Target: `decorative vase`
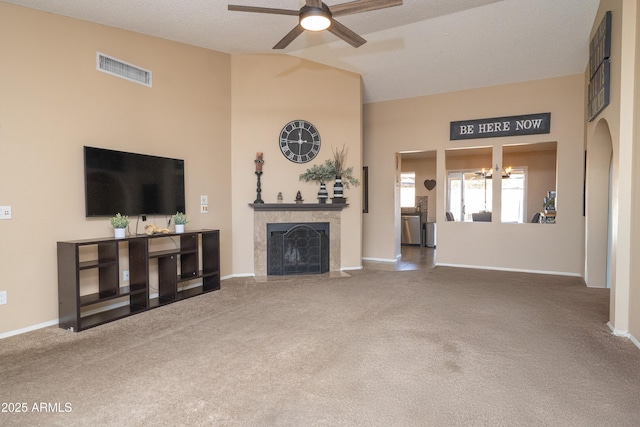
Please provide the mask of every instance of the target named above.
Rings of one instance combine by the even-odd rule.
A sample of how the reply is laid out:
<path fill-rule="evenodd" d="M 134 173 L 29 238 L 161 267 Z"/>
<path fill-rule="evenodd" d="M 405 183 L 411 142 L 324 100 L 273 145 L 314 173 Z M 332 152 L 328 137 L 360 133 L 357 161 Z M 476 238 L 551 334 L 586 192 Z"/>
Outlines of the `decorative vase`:
<path fill-rule="evenodd" d="M 126 232 L 125 234 L 126 229 L 124 228 L 114 228 L 114 235 L 116 239 L 126 238 L 125 237 Z"/>
<path fill-rule="evenodd" d="M 341 180 L 341 176 L 336 176 L 334 185 L 333 190 L 334 197 L 338 197 L 342 198 L 343 196 L 343 185 Z"/>
<path fill-rule="evenodd" d="M 175 233 L 180 234 L 180 233 L 184 233 L 184 229 L 185 225 L 183 224 L 175 224 Z"/>
<path fill-rule="evenodd" d="M 320 188 L 318 192 L 317 198 L 318 198 L 320 204 L 325 204 L 328 197 L 328 192 L 326 188 L 326 184 L 324 183 L 320 183 Z"/>
<path fill-rule="evenodd" d="M 343 196 L 343 185 L 341 180 L 341 176 L 336 176 L 334 185 L 333 190 L 333 194 L 332 203 L 340 204 L 344 204 L 346 201 L 344 197 Z"/>

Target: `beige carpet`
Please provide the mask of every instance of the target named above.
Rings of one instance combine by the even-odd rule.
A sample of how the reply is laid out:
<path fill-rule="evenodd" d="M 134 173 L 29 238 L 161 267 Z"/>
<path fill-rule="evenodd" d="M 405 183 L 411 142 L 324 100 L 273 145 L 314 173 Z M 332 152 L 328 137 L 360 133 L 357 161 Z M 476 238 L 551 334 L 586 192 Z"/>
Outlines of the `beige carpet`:
<path fill-rule="evenodd" d="M 607 329 L 609 291 L 585 288 L 580 279 L 563 277 L 438 267 L 430 271 L 389 272 L 366 269 L 346 278 L 313 277 L 277 278 L 258 284 L 252 278 L 225 280 L 221 290 L 76 334 L 52 327 L 0 340 L 0 399 L 7 410 L 7 403 L 26 403 L 27 413 L 0 413 L 0 425 L 93 426 L 157 425 L 284 426 L 430 426 L 471 425 L 510 426 L 640 426 L 640 351 L 628 340 L 612 336 Z M 42 402 L 50 412 L 36 412 Z"/>

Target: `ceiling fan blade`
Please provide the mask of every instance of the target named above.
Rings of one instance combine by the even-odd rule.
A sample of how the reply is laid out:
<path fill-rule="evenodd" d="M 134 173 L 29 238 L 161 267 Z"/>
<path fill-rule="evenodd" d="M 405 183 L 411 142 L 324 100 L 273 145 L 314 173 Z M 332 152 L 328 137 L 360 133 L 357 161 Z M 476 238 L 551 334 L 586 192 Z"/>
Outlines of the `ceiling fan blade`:
<path fill-rule="evenodd" d="M 330 6 L 329 8 L 333 16 L 342 16 L 357 13 L 392 7 L 403 5 L 403 0 L 357 0 L 346 3 Z"/>
<path fill-rule="evenodd" d="M 259 7 L 248 6 L 234 5 L 228 5 L 228 10 L 231 11 L 252 12 L 271 14 L 285 15 L 298 16 L 300 12 L 297 10 L 292 10 L 271 8 Z"/>
<path fill-rule="evenodd" d="M 322 0 L 306 0 L 306 6 L 311 7 L 322 9 Z"/>
<path fill-rule="evenodd" d="M 366 43 L 366 40 L 345 26 L 336 21 L 337 20 L 332 19 L 331 25 L 328 30 L 354 47 L 357 48 Z"/>
<path fill-rule="evenodd" d="M 283 49 L 287 47 L 291 42 L 301 34 L 305 31 L 304 30 L 301 25 L 298 24 L 297 26 L 292 29 L 289 33 L 274 46 L 273 49 Z"/>

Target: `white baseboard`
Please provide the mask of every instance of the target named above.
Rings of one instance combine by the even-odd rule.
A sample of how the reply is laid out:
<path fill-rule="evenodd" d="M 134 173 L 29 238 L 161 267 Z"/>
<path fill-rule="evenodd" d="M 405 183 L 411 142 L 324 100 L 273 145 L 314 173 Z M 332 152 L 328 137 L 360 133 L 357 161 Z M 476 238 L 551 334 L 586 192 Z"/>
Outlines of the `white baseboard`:
<path fill-rule="evenodd" d="M 340 271 L 345 271 L 362 270 L 363 268 L 363 266 L 356 266 L 352 267 L 345 267 L 340 269 Z"/>
<path fill-rule="evenodd" d="M 375 258 L 363 257 L 362 260 L 365 261 L 381 262 L 394 263 L 398 260 L 396 259 L 391 259 Z"/>
<path fill-rule="evenodd" d="M 466 265 L 460 264 L 440 263 L 436 263 L 435 266 L 440 266 L 460 268 L 465 268 L 487 270 L 492 270 L 513 272 L 526 273 L 530 273 L 550 275 L 557 275 L 575 277 L 582 277 L 580 274 L 576 273 L 555 271 L 537 270 L 509 268 L 490 266 Z"/>
<path fill-rule="evenodd" d="M 629 337 L 630 341 L 637 347 L 640 349 L 640 341 L 637 340 L 634 336 L 630 334 Z"/>
<path fill-rule="evenodd" d="M 59 321 L 56 317 L 56 319 L 41 323 L 27 327 L 11 331 L 0 334 L 0 339 L 7 338 L 16 335 L 18 335 L 29 332 L 39 329 L 51 326 L 58 325 Z"/>
<path fill-rule="evenodd" d="M 626 338 L 629 338 L 630 334 L 627 332 L 621 331 L 615 328 L 611 322 L 609 322 L 611 321 L 607 322 L 607 325 L 613 335 Z"/>
<path fill-rule="evenodd" d="M 622 331 L 615 328 L 610 321 L 607 324 L 607 325 L 613 335 L 616 336 L 629 339 L 634 345 L 640 349 L 640 340 L 639 342 L 633 335 L 626 331 Z"/>
<path fill-rule="evenodd" d="M 234 278 L 250 277 L 254 277 L 257 276 L 253 273 L 242 273 L 238 274 L 234 274 L 227 276 L 224 277 L 227 278 L 229 278 L 227 279 Z"/>

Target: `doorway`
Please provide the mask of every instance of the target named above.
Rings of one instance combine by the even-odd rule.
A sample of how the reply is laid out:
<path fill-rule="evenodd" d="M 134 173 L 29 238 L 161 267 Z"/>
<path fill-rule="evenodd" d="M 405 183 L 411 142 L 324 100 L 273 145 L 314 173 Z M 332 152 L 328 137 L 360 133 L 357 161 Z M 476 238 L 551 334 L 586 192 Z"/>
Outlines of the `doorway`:
<path fill-rule="evenodd" d="M 598 287 L 602 288 L 611 286 L 612 251 L 611 216 L 612 212 L 613 156 L 612 140 L 610 130 L 606 120 L 601 119 L 597 125 L 592 141 L 587 148 L 585 166 L 585 222 L 586 226 L 585 239 L 585 281 L 588 287 Z"/>
<path fill-rule="evenodd" d="M 405 251 L 402 242 L 402 231 L 401 220 L 409 218 L 415 223 L 418 216 L 419 220 L 420 239 L 413 244 L 422 248 L 428 247 L 435 250 L 436 244 L 436 231 L 435 227 L 437 206 L 436 164 L 437 156 L 436 150 L 425 151 L 397 152 L 398 161 L 396 174 L 399 185 L 396 186 L 398 192 L 396 196 L 396 230 L 397 236 L 396 240 L 400 243 L 396 248 L 397 259 L 410 258 L 409 251 Z"/>

